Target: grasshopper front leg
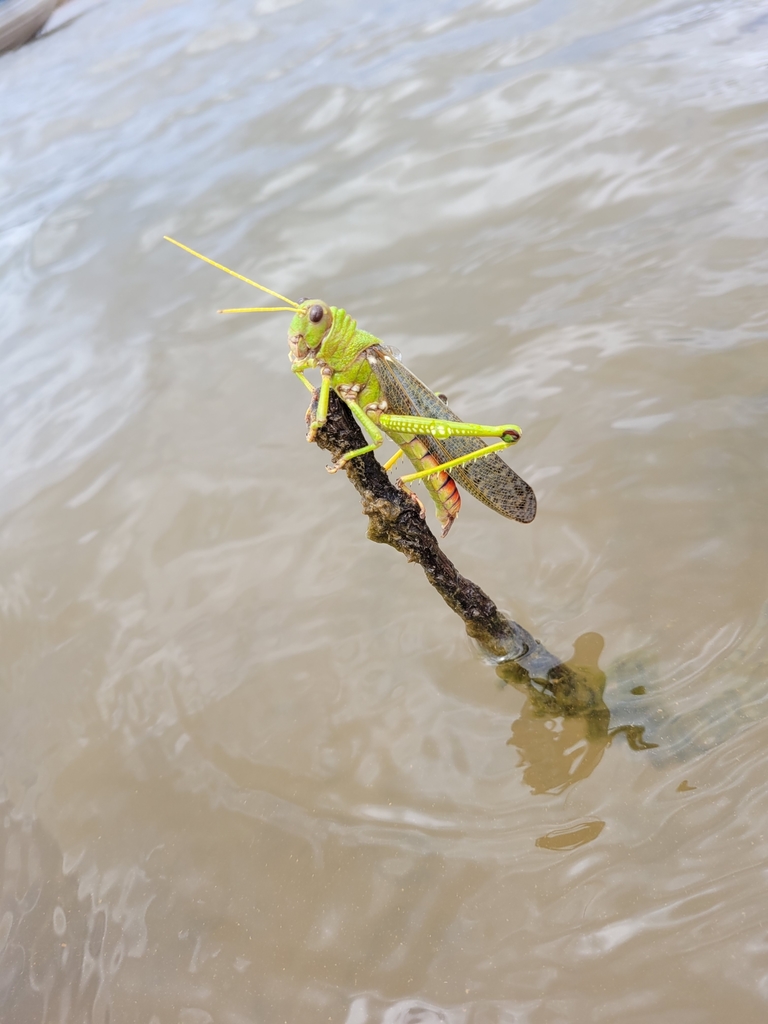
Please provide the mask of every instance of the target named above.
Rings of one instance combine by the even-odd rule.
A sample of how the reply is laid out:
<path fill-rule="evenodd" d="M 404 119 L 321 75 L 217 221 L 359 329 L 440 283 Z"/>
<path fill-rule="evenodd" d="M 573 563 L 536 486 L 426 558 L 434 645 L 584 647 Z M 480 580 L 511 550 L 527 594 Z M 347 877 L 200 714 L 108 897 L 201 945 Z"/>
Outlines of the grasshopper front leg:
<path fill-rule="evenodd" d="M 313 442 L 319 428 L 325 425 L 327 421 L 330 387 L 330 380 L 333 372 L 323 367 L 321 381 L 315 413 L 308 430 L 307 441 Z M 292 363 L 292 371 L 315 396 L 316 389 L 304 374 L 304 370 L 310 368 L 306 361 Z"/>
<path fill-rule="evenodd" d="M 366 446 L 347 453 L 327 468 L 328 472 L 334 473 L 341 469 L 353 458 L 366 454 L 379 448 L 383 442 L 383 434 L 369 414 L 358 404 L 357 397 L 360 388 L 356 385 L 348 386 L 341 385 L 337 390 L 339 396 L 349 408 L 358 422 L 369 434 L 373 439 L 372 443 Z"/>
<path fill-rule="evenodd" d="M 338 389 L 339 396 L 350 409 L 360 424 L 373 437 L 373 443 L 367 446 L 347 453 L 341 458 L 326 468 L 333 474 L 340 469 L 351 459 L 380 447 L 383 442 L 383 435 L 373 420 L 362 408 L 357 401 L 360 388 L 354 385 L 348 386 L 341 385 Z M 333 371 L 327 367 L 322 367 L 322 377 L 314 417 L 309 425 L 307 441 L 314 441 L 317 432 L 327 421 L 330 394 Z M 304 374 L 304 371 L 316 365 L 313 359 L 292 362 L 292 370 L 314 396 L 316 390 Z"/>
<path fill-rule="evenodd" d="M 373 442 L 366 446 L 347 453 L 334 463 L 326 467 L 329 473 L 334 473 L 341 469 L 352 459 L 378 449 L 383 442 L 383 435 L 377 424 L 368 413 L 356 402 L 360 387 L 354 386 L 340 386 L 337 392 L 342 399 L 349 408 L 358 422 L 373 437 Z M 426 510 L 420 499 L 408 488 L 399 481 L 401 488 L 417 506 L 421 520 L 425 518 Z M 388 467 L 404 452 L 400 451 L 396 457 L 387 464 Z"/>
<path fill-rule="evenodd" d="M 333 372 L 325 368 L 322 371 L 321 382 L 315 414 L 315 417 L 310 424 L 306 440 L 313 442 L 319 428 L 325 425 L 327 421 L 330 391 L 330 380 Z"/>
<path fill-rule="evenodd" d="M 291 355 L 291 370 L 313 395 L 316 389 L 310 381 L 305 376 L 304 371 L 312 368 L 316 365 L 314 360 L 301 360 L 295 359 Z"/>

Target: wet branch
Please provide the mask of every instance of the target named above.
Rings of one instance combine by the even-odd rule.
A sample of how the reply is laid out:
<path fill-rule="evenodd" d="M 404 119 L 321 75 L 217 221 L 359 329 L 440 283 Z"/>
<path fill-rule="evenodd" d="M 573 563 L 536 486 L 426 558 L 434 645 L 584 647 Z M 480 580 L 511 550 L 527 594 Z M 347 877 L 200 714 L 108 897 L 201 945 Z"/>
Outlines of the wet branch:
<path fill-rule="evenodd" d="M 475 583 L 462 575 L 443 551 L 412 499 L 392 483 L 372 452 L 347 462 L 346 473 L 361 497 L 363 512 L 369 518 L 368 537 L 375 542 L 388 544 L 421 566 L 428 580 L 452 610 L 462 618 L 468 634 L 497 665 L 497 671 L 506 681 L 527 684 L 533 698 L 544 712 L 578 714 L 603 707 L 602 686 L 596 687 L 593 673 L 585 672 L 556 658 L 523 627 L 503 615 L 489 596 Z M 332 391 L 327 422 L 314 439 L 319 447 L 329 452 L 334 462 L 347 452 L 366 445 L 366 440 L 348 409 Z"/>

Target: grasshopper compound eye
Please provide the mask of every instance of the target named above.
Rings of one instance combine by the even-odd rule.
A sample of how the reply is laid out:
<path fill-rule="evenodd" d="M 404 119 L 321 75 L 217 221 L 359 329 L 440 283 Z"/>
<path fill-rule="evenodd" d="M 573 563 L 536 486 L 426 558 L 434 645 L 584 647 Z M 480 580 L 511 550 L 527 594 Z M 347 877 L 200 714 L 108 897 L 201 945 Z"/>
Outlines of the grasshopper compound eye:
<path fill-rule="evenodd" d="M 324 315 L 324 311 L 322 306 L 317 304 L 310 307 L 308 314 L 309 320 L 313 323 L 319 323 L 322 319 Z"/>

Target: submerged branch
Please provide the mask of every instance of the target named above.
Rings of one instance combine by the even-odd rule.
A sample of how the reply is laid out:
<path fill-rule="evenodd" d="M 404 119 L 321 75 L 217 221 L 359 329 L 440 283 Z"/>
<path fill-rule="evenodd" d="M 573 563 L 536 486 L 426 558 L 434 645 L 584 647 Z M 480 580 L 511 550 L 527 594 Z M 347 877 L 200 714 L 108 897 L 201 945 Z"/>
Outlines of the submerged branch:
<path fill-rule="evenodd" d="M 452 610 L 462 618 L 468 634 L 497 665 L 497 673 L 509 683 L 526 683 L 531 697 L 542 712 L 565 714 L 601 713 L 604 708 L 602 693 L 605 678 L 600 672 L 563 662 L 552 654 L 524 628 L 502 614 L 489 596 L 475 583 L 462 575 L 442 550 L 413 500 L 393 484 L 373 453 L 351 459 L 345 467 L 348 477 L 360 495 L 364 514 L 369 517 L 368 538 L 376 542 L 388 544 L 421 566 L 429 581 Z M 331 391 L 328 420 L 314 438 L 319 447 L 329 452 L 334 462 L 346 453 L 367 444 L 360 429 L 346 405 Z"/>

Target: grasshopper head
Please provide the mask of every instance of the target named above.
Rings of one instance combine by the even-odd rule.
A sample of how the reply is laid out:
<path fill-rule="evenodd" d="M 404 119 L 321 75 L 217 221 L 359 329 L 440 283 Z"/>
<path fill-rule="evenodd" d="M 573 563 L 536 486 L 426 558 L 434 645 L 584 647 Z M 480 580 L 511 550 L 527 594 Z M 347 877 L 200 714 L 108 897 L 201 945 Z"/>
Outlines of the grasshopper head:
<path fill-rule="evenodd" d="M 331 309 L 320 300 L 308 299 L 301 302 L 292 319 L 288 333 L 289 348 L 294 359 L 301 360 L 317 354 L 324 339 L 333 325 L 333 315 Z"/>

